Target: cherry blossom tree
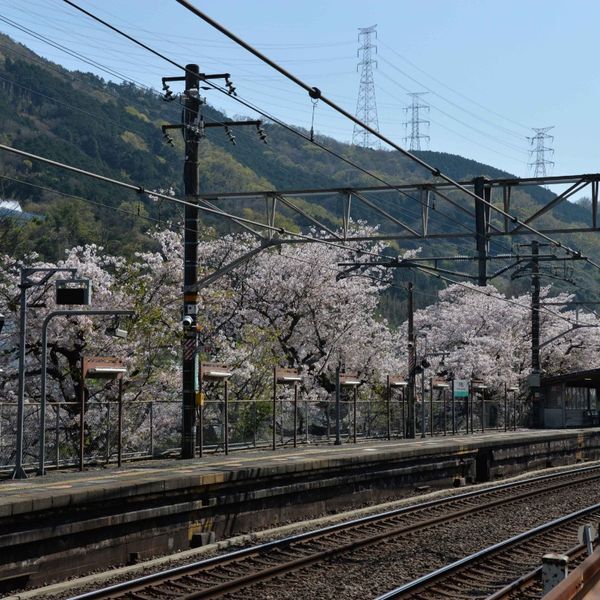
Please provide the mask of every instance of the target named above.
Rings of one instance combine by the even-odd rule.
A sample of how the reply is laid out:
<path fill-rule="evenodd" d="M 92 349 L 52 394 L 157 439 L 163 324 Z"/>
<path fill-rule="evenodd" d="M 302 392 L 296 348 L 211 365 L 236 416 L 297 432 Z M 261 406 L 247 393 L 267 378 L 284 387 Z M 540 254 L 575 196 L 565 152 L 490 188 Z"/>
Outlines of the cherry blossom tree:
<path fill-rule="evenodd" d="M 406 323 L 395 331 L 376 314 L 381 294 L 390 285 L 389 272 L 374 266 L 340 275 L 339 263 L 370 258 L 386 249 L 384 243 L 334 244 L 299 242 L 281 245 L 276 242 L 200 289 L 198 331 L 200 344 L 215 350 L 200 355 L 201 360 L 224 362 L 233 369 L 232 400 L 255 403 L 252 416 L 241 402 L 232 412 L 240 440 L 259 427 L 259 421 L 270 412 L 273 366 L 294 367 L 302 373 L 301 396 L 312 405 L 310 420 L 322 428 L 330 413 L 337 367 L 356 372 L 367 383 L 359 389 L 361 398 L 381 407 L 386 374 L 407 375 Z M 44 264 L 34 256 L 27 257 L 26 266 L 76 268 L 78 275 L 92 281 L 94 309 L 131 309 L 136 314 L 127 322 L 128 340 L 110 338 L 105 332 L 109 320 L 89 317 L 57 317 L 51 321 L 48 338 L 48 382 L 49 420 L 60 418 L 67 436 L 78 434 L 81 355 L 122 356 L 127 368 L 124 386 L 127 411 L 127 447 L 131 450 L 148 446 L 149 421 L 153 421 L 157 448 L 177 447 L 181 420 L 180 389 L 182 235 L 166 229 L 155 233 L 156 250 L 137 254 L 131 259 L 109 255 L 98 245 L 72 248 L 57 265 Z M 437 302 L 415 313 L 419 356 L 430 355 L 431 374 L 484 380 L 492 395 L 523 381 L 531 370 L 531 297 L 527 294 L 509 299 L 491 285 L 483 289 L 467 284 L 453 285 L 439 292 Z M 578 315 L 559 307 L 540 311 L 542 343 L 541 366 L 549 374 L 595 367 L 600 359 L 600 319 L 589 313 Z M 5 255 L 0 258 L 0 309 L 8 322 L 0 337 L 0 398 L 14 408 L 17 392 L 19 262 Z M 36 453 L 37 425 L 36 401 L 40 398 L 41 324 L 46 316 L 56 308 L 50 287 L 30 292 L 29 325 L 26 347 L 26 398 L 29 408 L 27 424 L 32 456 Z M 256 249 L 260 241 L 247 234 L 218 237 L 207 229 L 198 250 L 200 280 Z M 85 391 L 88 437 L 100 448 L 109 420 L 105 402 L 116 394 L 113 383 L 90 382 Z M 14 427 L 14 409 L 0 409 L 3 435 Z M 356 234 L 366 236 L 374 231 L 359 223 L 354 225 Z M 567 303 L 572 297 L 562 293 L 552 300 Z M 542 288 L 542 302 L 553 294 L 551 288 Z M 308 426 L 304 412 L 299 421 L 300 430 Z"/>
<path fill-rule="evenodd" d="M 439 293 L 438 302 L 415 313 L 415 328 L 423 336 L 419 343 L 426 352 L 445 353 L 431 358 L 435 370 L 441 367 L 458 378 L 472 378 L 481 379 L 494 389 L 501 389 L 505 383 L 510 386 L 518 385 L 531 371 L 531 296 L 527 294 L 509 299 L 492 286 L 483 288 L 468 284 L 450 286 Z M 548 341 L 541 349 L 541 366 L 546 373 L 554 374 L 594 367 L 599 363 L 600 319 L 590 312 L 577 316 L 574 311 L 562 309 L 554 305 L 545 309 L 544 302 L 550 299 L 552 292 L 550 286 L 541 289 L 540 331 L 542 344 Z M 554 304 L 567 304 L 573 297 L 564 293 L 551 297 Z"/>

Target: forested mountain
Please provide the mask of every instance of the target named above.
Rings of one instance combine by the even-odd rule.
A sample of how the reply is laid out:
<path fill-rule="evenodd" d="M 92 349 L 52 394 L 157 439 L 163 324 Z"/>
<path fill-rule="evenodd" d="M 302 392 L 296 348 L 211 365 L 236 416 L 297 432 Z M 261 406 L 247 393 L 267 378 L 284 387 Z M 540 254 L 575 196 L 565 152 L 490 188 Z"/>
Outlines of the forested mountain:
<path fill-rule="evenodd" d="M 6 36 L 0 34 L 0 142 L 27 151 L 151 189 L 170 189 L 182 196 L 182 140 L 174 133 L 175 147 L 164 143 L 160 125 L 179 122 L 181 107 L 177 102 L 165 103 L 156 92 L 127 84 L 115 84 L 86 73 L 70 72 L 43 59 Z M 59 259 L 67 247 L 92 242 L 102 245 L 110 252 L 127 255 L 150 247 L 149 228 L 181 220 L 180 207 L 167 202 L 156 202 L 112 186 L 3 152 L 0 156 L 0 199 L 19 199 L 24 210 L 40 215 L 39 219 L 27 222 L 8 217 L 0 218 L 0 252 L 18 256 L 34 251 L 51 260 Z M 264 146 L 253 129 L 236 129 L 237 145 L 232 146 L 221 128 L 208 130 L 207 138 L 201 141 L 201 191 L 220 192 L 317 188 L 329 186 L 380 185 L 377 181 L 275 124 L 266 124 L 270 144 Z M 357 148 L 320 136 L 319 141 L 391 184 L 412 183 L 429 180 L 425 171 L 395 152 Z M 456 180 L 468 180 L 476 176 L 511 177 L 508 173 L 455 155 L 421 151 L 420 156 Z M 414 199 L 396 195 L 379 200 L 383 209 L 411 224 L 419 223 L 420 213 Z M 564 203 L 546 217 L 547 223 L 566 225 L 586 222 L 588 212 L 581 206 Z M 307 200 L 302 207 L 334 228 L 341 223 L 334 199 L 321 199 L 318 204 Z M 516 193 L 512 201 L 517 213 L 523 214 L 554 195 L 543 188 Z M 474 253 L 474 240 L 465 238 L 461 242 L 439 241 L 427 249 L 428 254 Z M 600 247 L 597 242 L 580 236 L 568 242 L 591 254 Z M 226 116 L 207 105 L 203 111 L 207 121 L 223 121 Z M 401 309 L 392 293 L 384 302 L 384 311 L 392 315 Z M 375 213 L 357 205 L 354 216 L 373 222 Z M 283 213 L 286 226 L 305 227 L 309 223 Z M 225 231 L 230 225 L 210 218 L 205 223 Z M 423 277 L 421 289 L 429 292 L 439 285 Z M 462 217 L 452 207 L 446 212 L 456 220 Z M 245 214 L 254 217 L 256 208 L 249 207 Z M 392 226 L 385 223 L 381 227 L 384 232 Z M 443 229 L 444 219 L 437 223 Z"/>

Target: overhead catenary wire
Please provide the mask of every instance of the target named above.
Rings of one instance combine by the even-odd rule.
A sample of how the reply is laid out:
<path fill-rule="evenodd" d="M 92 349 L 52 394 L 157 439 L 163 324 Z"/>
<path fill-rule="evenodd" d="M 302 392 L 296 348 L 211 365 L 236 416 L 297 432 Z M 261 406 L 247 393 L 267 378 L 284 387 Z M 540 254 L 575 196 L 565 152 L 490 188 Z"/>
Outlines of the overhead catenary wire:
<path fill-rule="evenodd" d="M 232 96 L 227 90 L 208 80 L 202 83 L 222 93 L 265 117 L 282 126 L 292 133 L 300 136 L 353 167 L 367 175 L 379 181 L 388 187 L 401 193 L 415 201 L 422 204 L 419 200 L 390 184 L 382 178 L 362 167 L 352 161 L 321 144 L 315 140 L 311 140 L 309 136 L 304 134 L 293 128 L 249 102 L 241 99 L 238 95 Z M 74 3 L 69 0 L 63 0 L 64 2 L 134 43 L 176 67 L 187 73 L 186 67 L 180 64 L 158 51 L 90 12 Z"/>
<path fill-rule="evenodd" d="M 529 227 L 525 227 L 529 229 L 534 233 L 541 235 L 550 241 L 555 245 L 564 249 L 566 250 L 564 251 L 569 251 L 570 249 L 566 247 L 562 244 L 560 242 L 556 242 L 547 236 L 538 232 L 533 228 Z M 208 211 L 211 212 L 216 212 L 222 216 L 226 216 L 229 218 L 233 218 L 241 221 L 245 220 L 241 218 L 233 215 L 227 215 L 227 214 L 220 211 Z M 477 198 L 474 194 L 472 194 L 465 188 L 459 184 L 457 184 L 459 188 L 471 195 Z M 446 179 L 447 182 L 452 184 L 456 183 L 450 179 L 440 174 L 439 176 Z M 428 166 L 430 170 L 433 174 L 438 174 L 438 170 L 431 171 L 434 168 Z M 75 5 L 67 0 L 64 0 L 69 4 L 75 6 Z M 402 152 L 407 155 L 411 154 L 406 151 Z M 260 227 L 265 227 L 263 223 L 259 224 Z M 289 234 L 293 235 L 297 235 L 295 236 L 299 235 L 292 232 Z M 181 68 L 186 69 L 180 65 L 176 65 L 180 68 Z M 513 222 L 517 222 L 519 221 L 513 218 Z M 172 198 L 168 198 L 166 199 L 173 200 L 173 198 Z M 424 161 L 419 161 L 417 158 L 417 162 L 422 162 Z M 168 62 L 174 62 L 167 59 L 165 59 L 170 61 Z M 279 230 L 281 228 L 274 228 Z M 590 261 L 592 265 L 594 263 Z M 305 88 L 306 90 L 306 86 L 304 86 Z M 384 139 L 384 141 L 388 141 L 386 140 Z M 135 191 L 139 191 L 141 190 L 137 190 Z M 575 254 L 575 251 L 571 251 L 574 252 Z M 157 195 L 156 192 L 155 195 Z M 504 211 L 499 211 L 502 212 Z"/>
<path fill-rule="evenodd" d="M 0 144 L 0 150 L 8 151 L 27 158 L 35 160 L 85 176 L 118 186 L 138 193 L 149 194 L 179 204 L 188 205 L 198 210 L 218 215 L 229 219 L 236 220 L 252 225 L 276 231 L 306 241 L 318 243 L 367 256 L 382 257 L 381 253 L 372 252 L 339 243 L 332 242 L 294 232 L 289 231 L 279 227 L 270 226 L 221 211 L 197 205 L 175 197 L 134 185 L 68 165 Z M 492 298 L 493 294 L 475 286 L 471 286 L 430 271 L 425 267 L 415 265 L 415 269 L 429 275 L 486 295 Z M 571 320 L 542 306 L 544 311 L 572 324 Z M 512 300 L 500 297 L 499 299 L 524 308 L 524 305 Z"/>
<path fill-rule="evenodd" d="M 274 226 L 236 215 L 218 209 L 200 205 L 151 189 L 147 189 L 142 186 L 125 182 L 50 159 L 9 146 L 0 143 L 0 150 L 11 153 L 55 167 L 59 168 L 93 179 L 107 183 L 141 194 L 147 194 L 184 206 L 188 206 L 202 212 L 217 215 L 232 221 L 242 223 L 289 236 L 298 240 L 319 243 L 367 256 L 380 257 L 380 254 L 357 248 L 340 243 L 319 239 L 302 233 L 291 231 L 283 227 Z M 350 237 L 347 242 L 353 242 Z"/>
<path fill-rule="evenodd" d="M 264 116 L 284 127 L 291 132 L 301 136 L 339 159 L 343 160 L 352 167 L 379 181 L 391 189 L 394 189 L 413 201 L 423 205 L 422 201 L 402 190 L 400 190 L 380 177 L 361 167 L 356 163 L 347 159 L 334 151 L 302 134 L 273 116 L 260 110 L 259 108 L 248 103 L 244 103 L 241 98 L 236 97 L 237 101 L 258 112 Z M 71 55 L 76 57 L 90 65 L 95 65 L 86 57 L 80 53 L 73 54 L 71 50 L 55 42 L 47 37 L 37 33 L 32 30 L 26 30 L 32 35 L 39 36 L 39 39 Z M 433 208 L 437 213 L 447 219 L 468 230 L 468 228 L 464 223 L 437 209 Z M 125 75 L 119 73 L 118 78 L 136 85 L 141 85 L 133 80 L 127 79 Z M 205 82 L 210 86 L 229 95 L 228 90 L 223 90 L 211 82 Z M 161 97 L 160 93 L 146 86 L 142 86 L 145 90 L 155 94 L 159 97 Z M 219 121 L 210 119 L 216 123 L 220 123 Z M 186 67 L 180 66 L 184 71 Z M 102 67 L 101 63 L 95 63 Z"/>
<path fill-rule="evenodd" d="M 526 305 L 505 297 L 498 296 L 499 292 L 493 293 L 480 286 L 470 285 L 464 282 L 458 281 L 441 274 L 433 272 L 422 266 L 414 266 L 414 269 L 430 276 L 467 289 L 491 298 L 495 298 L 516 306 L 530 310 L 531 310 L 531 305 Z M 572 325 L 577 325 L 577 323 L 565 316 L 548 309 L 542 305 L 540 305 L 540 311 L 542 311 L 560 319 Z M 593 325 L 594 328 L 600 327 L 600 325 Z"/>
<path fill-rule="evenodd" d="M 389 145 L 427 170 L 433 175 L 439 177 L 454 187 L 487 206 L 492 210 L 510 219 L 512 223 L 524 228 L 573 256 L 581 257 L 581 253 L 537 230 L 533 227 L 475 194 L 465 187 L 426 162 L 367 125 L 327 98 L 316 88 L 310 86 L 261 53 L 237 36 L 212 19 L 185 0 L 176 0 L 183 6 L 270 66 L 301 87 L 313 97 L 317 97 L 329 106 L 353 122 L 363 127 L 382 141 Z M 173 60 L 144 43 L 69 0 L 62 1 L 143 48 L 180 69 L 186 72 L 186 68 Z M 228 91 L 221 89 L 210 81 L 205 82 L 210 86 L 229 96 Z M 600 270 L 600 264 L 585 257 L 584 261 Z M 261 112 L 247 102 L 247 106 Z M 234 97 L 236 101 L 241 101 L 238 97 Z M 326 151 L 330 150 L 322 146 Z"/>
<path fill-rule="evenodd" d="M 194 6 L 186 0 L 175 0 L 182 6 L 238 44 L 303 89 L 310 95 L 317 95 L 320 100 L 342 115 L 363 128 L 388 145 L 428 171 L 431 175 L 442 179 L 474 199 L 481 202 L 496 212 L 508 218 L 514 223 L 526 229 L 557 247 L 572 255 L 581 256 L 581 253 L 539 231 L 510 214 L 479 197 L 461 184 L 404 148 L 400 146 L 374 128 L 369 126 L 322 94 L 320 90 L 307 84 L 256 49 Z M 70 0 L 62 0 L 66 3 L 100 21 L 103 21 L 83 9 Z M 588 259 L 586 260 L 600 270 L 600 264 Z M 124 35 L 135 41 L 135 39 L 122 32 L 118 32 Z M 162 57 L 174 64 L 171 60 L 163 56 Z M 117 29 L 109 25 L 113 30 L 117 31 Z"/>
<path fill-rule="evenodd" d="M 9 152 L 56 167 L 65 169 L 72 172 L 121 187 L 142 194 L 150 194 L 168 201 L 183 205 L 187 205 L 199 210 L 233 220 L 286 234 L 304 241 L 319 243 L 347 251 L 367 256 L 382 257 L 381 253 L 373 252 L 339 243 L 332 242 L 303 234 L 292 232 L 280 227 L 271 226 L 214 209 L 197 205 L 175 197 L 151 190 L 147 190 L 143 187 L 124 182 L 49 159 L 4 145 L 0 143 L 0 150 Z M 493 294 L 475 286 L 471 286 L 439 274 L 431 272 L 425 267 L 415 265 L 415 269 L 427 274 L 488 296 L 493 296 Z M 548 309 L 544 308 L 545 312 L 549 313 L 572 324 L 574 323 L 565 317 Z M 498 298 L 509 303 L 523 307 L 523 305 L 507 298 Z"/>
<path fill-rule="evenodd" d="M 317 97 L 324 103 L 354 123 L 364 128 L 376 137 L 425 169 L 432 175 L 442 179 L 452 186 L 487 206 L 492 210 L 510 219 L 512 223 L 524 228 L 573 256 L 581 256 L 581 252 L 573 249 L 543 233 L 509 213 L 493 205 L 439 170 L 397 144 L 344 109 L 323 95 L 320 90 L 307 84 L 267 57 L 185 0 L 175 0 L 180 4 L 197 16 L 247 50 L 309 93 L 310 97 Z M 107 27 L 169 63 L 187 73 L 186 68 L 170 58 L 83 8 L 70 0 L 62 1 Z M 205 81 L 206 84 L 230 96 L 226 90 L 221 89 L 210 81 Z M 585 261 L 600 270 L 600 265 L 586 257 Z M 247 102 L 247 106 L 257 110 Z M 233 98 L 240 102 L 238 97 Z"/>

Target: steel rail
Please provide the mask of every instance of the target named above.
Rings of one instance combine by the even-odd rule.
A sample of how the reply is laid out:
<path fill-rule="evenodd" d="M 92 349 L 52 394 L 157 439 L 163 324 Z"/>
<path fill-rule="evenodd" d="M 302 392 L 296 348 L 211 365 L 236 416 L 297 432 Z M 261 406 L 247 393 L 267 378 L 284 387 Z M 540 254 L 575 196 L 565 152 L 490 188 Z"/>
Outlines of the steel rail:
<path fill-rule="evenodd" d="M 422 521 L 390 529 L 327 549 L 313 552 L 308 555 L 263 569 L 188 595 L 182 594 L 181 598 L 210 598 L 242 588 L 259 580 L 268 579 L 277 575 L 329 559 L 334 556 L 372 544 L 385 539 L 463 517 L 471 513 L 490 509 L 498 505 L 519 501 L 557 489 L 573 485 L 573 476 L 585 475 L 597 470 L 600 466 L 588 466 L 548 475 L 544 475 L 516 482 L 502 484 L 481 490 L 472 491 L 351 520 L 239 550 L 226 554 L 183 565 L 75 596 L 69 600 L 91 600 L 122 597 L 129 593 L 155 585 L 165 584 L 169 580 L 193 574 L 198 575 L 201 571 L 233 563 L 256 556 L 265 556 L 273 550 L 289 550 L 294 544 L 326 537 L 337 532 L 349 531 L 376 522 L 421 512 L 428 513 L 430 509 L 467 501 L 521 488 L 531 487 L 537 484 L 560 479 L 564 481 L 540 488 L 526 490 L 516 495 L 503 496 L 482 504 L 472 505 Z M 600 474 L 581 478 L 585 481 L 600 478 Z"/>
<path fill-rule="evenodd" d="M 594 513 L 600 513 L 600 502 L 593 505 L 548 522 L 483 549 L 405 584 L 380 596 L 375 600 L 389 600 L 411 596 L 425 590 L 429 586 L 451 575 L 455 574 L 463 568 L 472 565 L 504 550 L 509 550 L 512 546 L 531 541 L 536 537 Z"/>
<path fill-rule="evenodd" d="M 485 599 L 488 600 L 508 600 L 513 597 L 512 595 L 530 587 L 537 586 L 540 582 L 542 570 L 542 564 L 502 588 Z M 579 544 L 563 553 L 569 557 L 569 566 L 572 566 L 573 561 L 582 560 L 587 554 L 587 547 L 583 544 Z"/>

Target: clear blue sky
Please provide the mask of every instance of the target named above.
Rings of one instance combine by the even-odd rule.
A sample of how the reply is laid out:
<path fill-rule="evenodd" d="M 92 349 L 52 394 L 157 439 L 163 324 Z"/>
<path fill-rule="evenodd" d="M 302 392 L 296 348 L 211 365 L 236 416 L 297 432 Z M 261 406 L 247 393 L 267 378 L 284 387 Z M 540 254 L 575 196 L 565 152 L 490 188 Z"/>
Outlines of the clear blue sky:
<path fill-rule="evenodd" d="M 600 171 L 598 157 L 600 81 L 596 73 L 600 3 L 594 0 L 423 0 L 418 2 L 402 0 L 361 1 L 357 0 L 195 0 L 195 5 L 350 111 L 355 112 L 359 78 L 356 68 L 357 28 L 378 24 L 378 69 L 374 72 L 380 131 L 403 144 L 407 92 L 430 91 L 424 99 L 430 103 L 430 149 L 464 155 L 524 177 L 532 172 L 527 168 L 530 128 L 554 125 L 555 166 L 551 174 L 569 174 Z M 240 95 L 286 121 L 309 128 L 312 106 L 306 94 L 171 0 L 80 0 L 81 5 L 182 63 L 197 61 L 205 72 L 229 70 Z M 172 67 L 98 25 L 59 0 L 0 0 L 1 15 L 119 72 L 138 83 L 159 88 L 161 75 L 177 74 Z M 107 75 L 3 22 L 2 30 L 44 56 L 67 67 Z M 348 142 L 352 137 L 352 124 L 323 105 L 317 107 L 315 128 L 320 132 Z M 251 114 L 248 110 L 210 91 L 208 101 L 232 114 Z"/>

